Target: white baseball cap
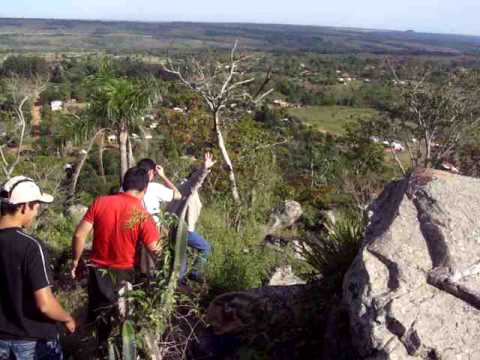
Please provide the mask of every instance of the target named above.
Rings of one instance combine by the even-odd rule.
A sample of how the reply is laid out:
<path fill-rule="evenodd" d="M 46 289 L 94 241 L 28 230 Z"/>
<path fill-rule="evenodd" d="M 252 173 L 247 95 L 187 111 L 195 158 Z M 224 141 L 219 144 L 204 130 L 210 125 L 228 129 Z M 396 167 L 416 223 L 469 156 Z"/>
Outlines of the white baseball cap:
<path fill-rule="evenodd" d="M 53 196 L 42 192 L 36 183 L 30 178 L 23 176 L 16 176 L 7 181 L 3 186 L 1 190 L 2 194 L 1 201 L 11 204 L 16 204 L 27 203 L 36 201 L 44 203 L 50 203 L 54 200 Z"/>

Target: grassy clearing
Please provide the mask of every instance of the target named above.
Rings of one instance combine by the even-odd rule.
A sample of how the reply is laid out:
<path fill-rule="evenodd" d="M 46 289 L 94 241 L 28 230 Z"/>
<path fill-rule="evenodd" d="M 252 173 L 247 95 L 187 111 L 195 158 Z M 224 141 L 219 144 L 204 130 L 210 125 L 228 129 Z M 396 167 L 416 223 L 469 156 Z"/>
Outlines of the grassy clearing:
<path fill-rule="evenodd" d="M 376 110 L 369 108 L 357 108 L 342 106 L 313 106 L 309 107 L 290 109 L 289 114 L 312 126 L 320 131 L 340 135 L 344 133 L 344 126 L 348 123 L 361 119 L 367 119 L 376 115 Z"/>

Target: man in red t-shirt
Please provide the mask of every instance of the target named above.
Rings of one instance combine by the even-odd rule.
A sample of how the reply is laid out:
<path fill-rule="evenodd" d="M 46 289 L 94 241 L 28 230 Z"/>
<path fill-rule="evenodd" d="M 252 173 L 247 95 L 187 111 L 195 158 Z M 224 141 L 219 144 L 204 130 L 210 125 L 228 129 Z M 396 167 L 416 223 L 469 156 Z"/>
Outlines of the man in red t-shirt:
<path fill-rule="evenodd" d="M 122 186 L 125 191 L 114 195 L 98 197 L 90 207 L 82 220 L 78 225 L 72 240 L 73 262 L 71 273 L 73 278 L 77 277 L 77 270 L 87 237 L 93 229 L 93 241 L 89 267 L 88 296 L 89 300 L 88 311 L 90 321 L 96 321 L 97 329 L 97 337 L 100 346 L 105 345 L 111 331 L 111 311 L 115 311 L 115 305 L 118 300 L 118 292 L 125 283 L 133 281 L 133 272 L 137 242 L 142 241 L 150 252 L 155 253 L 159 250 L 158 242 L 159 235 L 155 222 L 141 204 L 149 181 L 147 172 L 143 169 L 133 167 L 126 172 Z"/>

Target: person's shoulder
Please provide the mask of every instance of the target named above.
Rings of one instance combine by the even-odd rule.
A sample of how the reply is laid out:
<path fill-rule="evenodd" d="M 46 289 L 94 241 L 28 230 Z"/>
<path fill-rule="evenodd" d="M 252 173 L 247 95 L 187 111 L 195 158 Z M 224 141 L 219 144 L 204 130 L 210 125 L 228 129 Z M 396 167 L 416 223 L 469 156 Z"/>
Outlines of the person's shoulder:
<path fill-rule="evenodd" d="M 150 182 L 148 186 L 146 194 L 147 196 L 150 195 L 164 196 L 164 194 L 168 194 L 174 191 L 162 184 L 154 182 Z"/>
<path fill-rule="evenodd" d="M 42 241 L 36 237 L 30 234 L 28 234 L 22 230 L 18 228 L 15 232 L 18 241 L 17 244 L 19 245 L 23 243 L 27 248 L 33 247 L 37 247 L 44 248 L 44 245 Z"/>
<path fill-rule="evenodd" d="M 115 193 L 117 194 L 105 195 L 101 195 L 96 197 L 93 203 L 94 204 L 108 204 L 114 201 L 117 201 L 124 197 L 122 195 L 125 193 Z"/>
<path fill-rule="evenodd" d="M 165 185 L 155 182 L 150 182 L 148 185 L 147 189 L 147 193 L 149 191 L 163 191 L 164 189 L 168 189 Z"/>

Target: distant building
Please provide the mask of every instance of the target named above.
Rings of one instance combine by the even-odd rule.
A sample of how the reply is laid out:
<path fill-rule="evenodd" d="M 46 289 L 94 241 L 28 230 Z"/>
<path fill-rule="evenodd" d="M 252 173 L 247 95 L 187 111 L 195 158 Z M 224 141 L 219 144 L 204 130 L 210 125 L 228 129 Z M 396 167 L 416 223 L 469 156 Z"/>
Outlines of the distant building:
<path fill-rule="evenodd" d="M 62 110 L 63 106 L 63 102 L 59 100 L 55 100 L 51 102 L 50 105 L 52 111 L 58 111 Z"/>
<path fill-rule="evenodd" d="M 111 144 L 116 143 L 117 141 L 117 136 L 113 134 L 109 135 L 108 134 L 107 141 Z"/>
<path fill-rule="evenodd" d="M 273 102 L 273 104 L 282 108 L 292 107 L 293 105 L 286 101 L 281 99 L 274 99 Z"/>

